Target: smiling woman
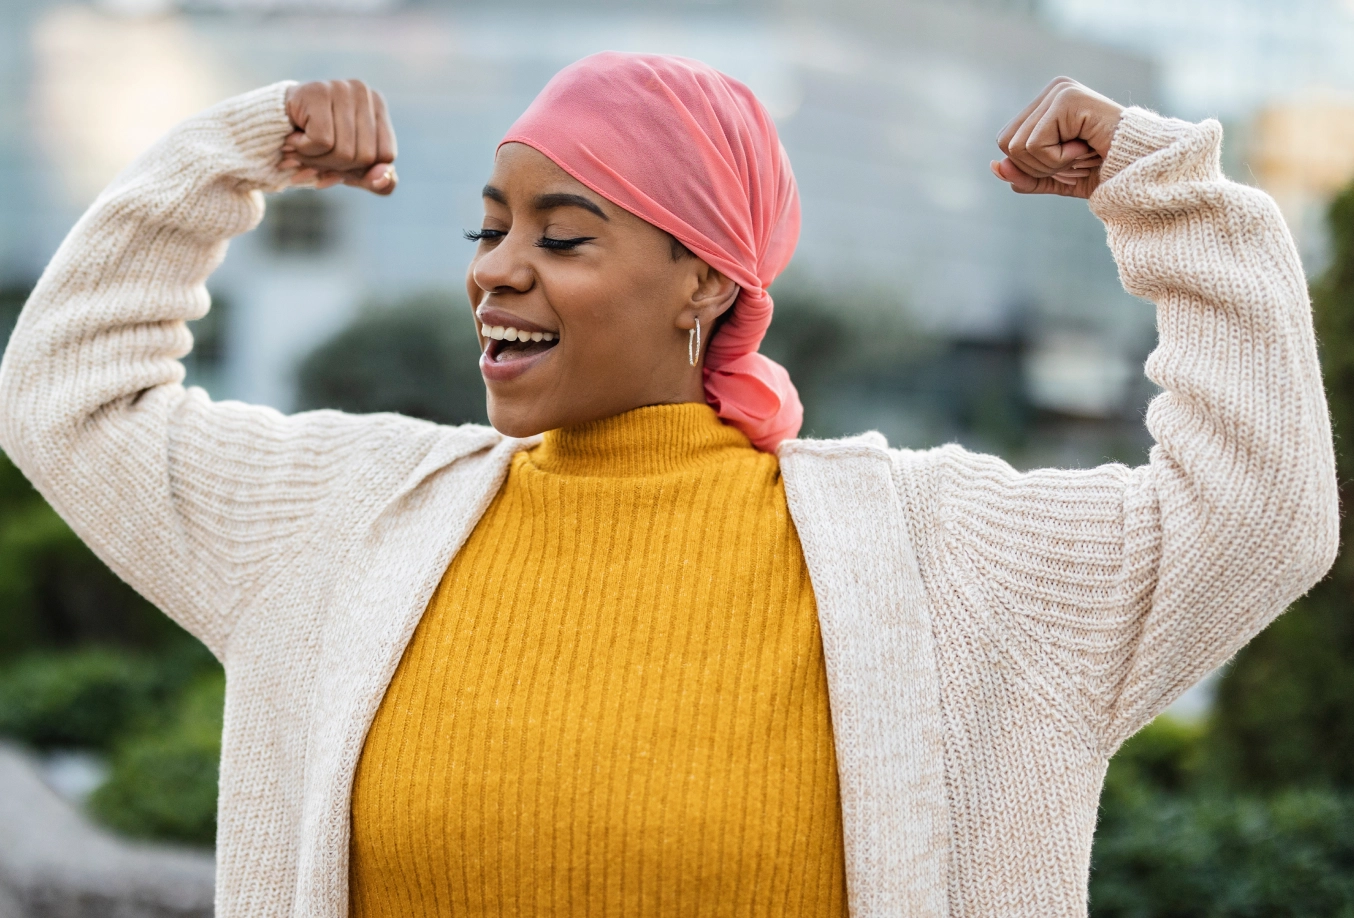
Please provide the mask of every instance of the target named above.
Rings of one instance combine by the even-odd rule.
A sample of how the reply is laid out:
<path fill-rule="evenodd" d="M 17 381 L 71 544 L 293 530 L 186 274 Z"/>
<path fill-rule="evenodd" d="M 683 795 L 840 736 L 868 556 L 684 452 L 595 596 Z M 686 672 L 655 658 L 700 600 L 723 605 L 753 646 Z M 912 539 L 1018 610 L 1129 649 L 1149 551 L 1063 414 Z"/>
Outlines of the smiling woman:
<path fill-rule="evenodd" d="M 993 174 L 1017 192 L 1089 198 L 1130 291 L 1157 301 L 1160 342 L 1147 367 L 1163 390 L 1146 417 L 1157 443 L 1144 467 L 1022 473 L 953 445 L 923 452 L 891 449 L 877 433 L 836 441 L 797 440 L 800 404 L 786 372 L 757 352 L 774 308 L 766 288 L 792 257 L 801 220 L 793 175 L 769 114 L 743 85 L 696 60 L 606 52 L 565 68 L 547 86 L 498 147 L 466 280 L 493 428 L 321 411 L 285 416 L 182 387 L 188 323 L 206 312 L 205 281 L 229 238 L 258 224 L 265 193 L 296 183 L 395 192 L 395 136 L 380 95 L 358 81 L 274 85 L 224 102 L 176 128 L 115 182 L 71 232 L 24 308 L 0 368 L 0 445 L 111 567 L 210 646 L 227 670 L 218 831 L 217 915 L 920 915 L 1083 916 L 1099 791 L 1109 755 L 1128 737 L 1256 633 L 1328 569 L 1338 540 L 1333 454 L 1302 270 L 1274 202 L 1220 174 L 1218 124 L 1188 124 L 1117 104 L 1064 77 L 1055 80 L 998 134 Z"/>

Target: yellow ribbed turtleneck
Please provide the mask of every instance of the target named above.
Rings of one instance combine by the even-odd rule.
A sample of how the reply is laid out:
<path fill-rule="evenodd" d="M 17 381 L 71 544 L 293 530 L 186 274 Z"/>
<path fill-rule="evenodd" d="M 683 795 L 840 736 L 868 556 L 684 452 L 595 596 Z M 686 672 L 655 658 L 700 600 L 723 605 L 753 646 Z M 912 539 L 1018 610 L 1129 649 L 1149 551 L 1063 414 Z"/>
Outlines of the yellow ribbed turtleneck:
<path fill-rule="evenodd" d="M 774 455 L 758 452 L 704 404 L 649 406 L 591 424 L 547 433 L 541 445 L 515 456 L 504 485 L 448 569 L 401 660 L 365 742 L 352 795 L 351 904 L 354 918 L 462 915 L 619 916 L 844 916 L 844 849 L 825 669 L 812 589 Z"/>

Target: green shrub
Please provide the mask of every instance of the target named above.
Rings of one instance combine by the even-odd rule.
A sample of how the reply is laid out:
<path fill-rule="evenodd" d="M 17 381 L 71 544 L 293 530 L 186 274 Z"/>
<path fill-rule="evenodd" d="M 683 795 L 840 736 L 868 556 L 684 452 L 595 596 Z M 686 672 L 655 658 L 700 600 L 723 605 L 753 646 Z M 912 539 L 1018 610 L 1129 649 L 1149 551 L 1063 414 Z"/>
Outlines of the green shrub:
<path fill-rule="evenodd" d="M 1293 790 L 1270 797 L 1237 796 L 1213 760 L 1209 726 L 1184 722 L 1165 715 L 1129 740 L 1111 761 L 1102 798 L 1101 821 L 1096 835 L 1091 878 L 1091 915 L 1100 918 L 1354 918 L 1354 794 L 1325 790 Z"/>
<path fill-rule="evenodd" d="M 1156 791 L 1177 792 L 1195 789 L 1204 776 L 1207 729 L 1204 724 L 1188 722 L 1164 713 L 1124 744 L 1112 759 L 1106 777 L 1102 802 L 1110 811 L 1121 801 L 1131 801 L 1143 793 Z"/>
<path fill-rule="evenodd" d="M 1286 792 L 1271 798 L 1240 798 L 1219 793 L 1173 794 L 1150 790 L 1130 801 L 1120 800 L 1123 811 L 1103 824 L 1096 840 L 1091 878 L 1091 914 L 1097 918 L 1354 918 L 1354 795 L 1315 790 Z"/>
<path fill-rule="evenodd" d="M 150 662 L 116 650 L 95 647 L 73 651 L 34 653 L 19 660 L 0 674 L 0 732 L 38 747 L 71 746 L 106 749 L 136 722 L 148 716 L 155 696 L 155 675 Z"/>
<path fill-rule="evenodd" d="M 156 728 L 183 690 L 203 673 L 220 669 L 211 655 L 197 640 L 183 640 L 154 655 L 109 647 L 91 646 L 72 650 L 32 652 L 0 669 L 0 733 L 40 748 L 77 747 L 110 750 L 123 736 Z"/>
<path fill-rule="evenodd" d="M 211 845 L 215 837 L 218 776 L 225 681 L 220 671 L 203 674 L 182 695 L 171 718 L 157 728 L 121 743 L 115 751 L 109 780 L 92 794 L 88 805 L 92 814 L 106 825 L 125 834 L 195 844 Z"/>

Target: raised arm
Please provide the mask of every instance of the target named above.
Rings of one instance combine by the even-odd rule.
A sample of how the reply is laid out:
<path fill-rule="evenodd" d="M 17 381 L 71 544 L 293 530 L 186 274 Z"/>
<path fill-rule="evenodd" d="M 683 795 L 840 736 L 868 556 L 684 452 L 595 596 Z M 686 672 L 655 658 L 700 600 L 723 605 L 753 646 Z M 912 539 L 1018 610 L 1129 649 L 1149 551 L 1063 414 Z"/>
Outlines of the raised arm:
<path fill-rule="evenodd" d="M 965 612 L 990 623 L 1015 665 L 1036 691 L 1075 711 L 1107 753 L 1201 677 L 1222 663 L 1324 574 L 1334 560 L 1338 536 L 1333 450 L 1303 272 L 1287 229 L 1273 201 L 1264 192 L 1226 180 L 1219 167 L 1221 128 L 1213 121 L 1193 125 L 1137 109 L 1115 112 L 1107 135 L 1088 144 L 1077 140 L 1076 117 L 1059 119 L 1051 104 L 1031 113 L 1051 140 L 1040 163 L 1024 149 L 993 169 L 1018 191 L 1090 195 L 1092 210 L 1102 219 L 1126 289 L 1158 305 L 1159 345 L 1146 362 L 1147 375 L 1165 390 L 1150 405 L 1146 423 L 1155 440 L 1147 466 L 1019 473 L 999 460 L 950 447 L 908 459 L 938 499 L 914 495 L 920 560 L 932 594 L 951 597 Z M 1038 130 L 1007 131 L 1005 141 L 1037 146 Z"/>
<path fill-rule="evenodd" d="M 228 239 L 253 227 L 263 215 L 263 192 L 282 188 L 302 165 L 301 178 L 370 183 L 380 176 L 329 174 L 336 152 L 295 129 L 308 120 L 289 84 L 278 84 L 228 100 L 177 127 L 114 181 L 83 216 L 52 259 L 18 321 L 0 368 L 0 445 L 74 529 L 118 574 L 222 654 L 239 604 L 298 550 L 328 497 L 362 475 L 364 455 L 369 461 L 392 443 L 429 439 L 432 427 L 392 418 L 358 419 L 327 411 L 287 418 L 268 408 L 211 402 L 202 390 L 184 390 L 181 358 L 192 346 L 186 321 L 202 317 L 209 307 L 204 281 L 224 256 Z M 285 143 L 291 160 L 280 169 Z"/>

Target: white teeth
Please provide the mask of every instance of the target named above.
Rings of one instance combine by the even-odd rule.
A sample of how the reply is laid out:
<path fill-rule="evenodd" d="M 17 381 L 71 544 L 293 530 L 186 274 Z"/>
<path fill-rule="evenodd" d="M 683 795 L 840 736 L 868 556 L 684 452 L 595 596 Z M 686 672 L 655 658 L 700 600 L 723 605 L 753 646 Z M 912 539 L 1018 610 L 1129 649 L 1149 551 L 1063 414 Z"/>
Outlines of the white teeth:
<path fill-rule="evenodd" d="M 484 337 L 498 340 L 539 342 L 543 341 L 550 342 L 556 340 L 557 336 L 555 333 L 538 331 L 530 332 L 509 326 L 495 326 L 481 325 L 481 331 Z"/>

